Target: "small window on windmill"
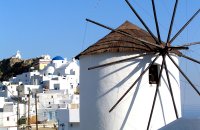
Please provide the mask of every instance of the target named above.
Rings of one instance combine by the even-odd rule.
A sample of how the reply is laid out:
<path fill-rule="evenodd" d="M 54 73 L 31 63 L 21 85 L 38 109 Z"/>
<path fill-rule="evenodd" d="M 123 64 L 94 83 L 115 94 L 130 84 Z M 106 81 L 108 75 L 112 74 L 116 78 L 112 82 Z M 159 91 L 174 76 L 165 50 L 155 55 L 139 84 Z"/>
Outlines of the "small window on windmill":
<path fill-rule="evenodd" d="M 159 65 L 153 64 L 155 65 L 151 65 L 151 67 L 149 69 L 149 84 L 158 84 L 158 75 L 159 69 Z"/>

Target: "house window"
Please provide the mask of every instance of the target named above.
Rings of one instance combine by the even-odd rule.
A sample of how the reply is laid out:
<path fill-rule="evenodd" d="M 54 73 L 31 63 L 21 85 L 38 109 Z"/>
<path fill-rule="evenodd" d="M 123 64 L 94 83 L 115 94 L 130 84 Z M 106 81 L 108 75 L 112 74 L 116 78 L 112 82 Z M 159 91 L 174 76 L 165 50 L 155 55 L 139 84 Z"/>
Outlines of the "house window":
<path fill-rule="evenodd" d="M 44 111 L 43 116 L 46 117 L 47 115 L 46 111 L 45 113 Z"/>
<path fill-rule="evenodd" d="M 158 84 L 158 75 L 159 69 L 159 65 L 154 65 L 156 64 L 152 65 L 151 66 L 149 69 L 149 84 Z"/>
<path fill-rule="evenodd" d="M 53 118 L 53 113 L 51 112 L 49 112 L 49 119 L 52 120 Z"/>
<path fill-rule="evenodd" d="M 70 73 L 71 75 L 75 75 L 75 71 L 72 69 L 71 68 Z"/>
<path fill-rule="evenodd" d="M 9 121 L 9 117 L 7 117 L 7 121 Z"/>

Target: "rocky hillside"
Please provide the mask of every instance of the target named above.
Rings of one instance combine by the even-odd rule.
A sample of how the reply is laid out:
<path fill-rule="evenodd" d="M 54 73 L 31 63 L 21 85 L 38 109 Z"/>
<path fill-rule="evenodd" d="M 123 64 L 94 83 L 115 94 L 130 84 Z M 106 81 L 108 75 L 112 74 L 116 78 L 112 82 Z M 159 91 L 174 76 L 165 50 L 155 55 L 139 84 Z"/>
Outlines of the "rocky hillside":
<path fill-rule="evenodd" d="M 0 61 L 0 81 L 6 81 L 10 78 L 17 75 L 22 73 L 27 72 L 29 71 L 31 67 L 34 67 L 36 70 L 38 67 L 38 62 L 40 58 L 36 58 L 25 60 L 20 59 L 16 58 L 7 58 L 9 59 L 4 59 Z"/>

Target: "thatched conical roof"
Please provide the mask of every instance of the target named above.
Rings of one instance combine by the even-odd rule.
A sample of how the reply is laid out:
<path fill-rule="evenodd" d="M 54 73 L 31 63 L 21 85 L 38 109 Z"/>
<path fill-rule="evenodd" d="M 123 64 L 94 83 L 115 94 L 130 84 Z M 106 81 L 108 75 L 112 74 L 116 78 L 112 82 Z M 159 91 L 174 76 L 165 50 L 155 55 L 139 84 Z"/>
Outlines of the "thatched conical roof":
<path fill-rule="evenodd" d="M 79 59 L 80 56 L 85 55 L 91 55 L 108 52 L 151 52 L 158 48 L 155 48 L 155 47 L 151 45 L 145 44 L 137 40 L 135 40 L 127 36 L 120 34 L 116 32 L 113 31 L 98 41 L 94 44 L 90 46 L 85 50 L 78 55 L 77 54 L 76 59 Z M 156 44 L 155 40 L 154 40 L 148 32 L 129 22 L 130 21 L 125 21 L 122 25 L 117 28 L 116 30 L 122 31 L 131 35 L 131 36 L 139 38 L 152 43 Z"/>

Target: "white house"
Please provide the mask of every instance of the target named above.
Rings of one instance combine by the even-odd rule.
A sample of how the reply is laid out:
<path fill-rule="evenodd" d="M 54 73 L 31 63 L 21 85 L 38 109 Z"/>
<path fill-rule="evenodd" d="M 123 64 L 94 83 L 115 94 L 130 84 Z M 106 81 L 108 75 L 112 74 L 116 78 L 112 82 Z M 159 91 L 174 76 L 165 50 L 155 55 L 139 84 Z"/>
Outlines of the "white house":
<path fill-rule="evenodd" d="M 51 59 L 50 55 L 42 55 L 40 59 L 39 58 L 38 68 L 39 70 L 43 70 L 51 61 Z"/>
<path fill-rule="evenodd" d="M 17 97 L 17 89 L 19 85 L 20 84 L 11 84 L 7 82 L 2 82 L 0 89 L 0 97 L 7 97 L 8 98 Z"/>
<path fill-rule="evenodd" d="M 38 101 L 38 113 L 41 113 L 38 116 L 38 121 L 57 121 L 55 114 L 56 110 L 60 109 L 61 108 L 69 108 L 78 109 L 79 107 L 79 95 L 74 95 L 76 94 L 71 95 L 69 94 L 64 90 L 51 90 L 47 91 L 43 92 L 45 93 L 40 93 L 36 94 L 38 95 L 37 103 Z"/>
<path fill-rule="evenodd" d="M 17 104 L 15 104 L 12 102 L 5 102 L 5 97 L 0 97 L 0 103 L 1 101 L 0 110 L 0 126 L 7 127 L 16 126 L 17 118 Z M 19 119 L 22 116 L 24 116 L 25 112 L 23 107 L 25 106 L 23 104 L 19 104 L 19 110 L 18 115 L 19 113 Z"/>
<path fill-rule="evenodd" d="M 17 77 L 12 77 L 12 78 L 8 80 L 13 84 L 18 84 L 20 82 L 25 85 L 36 85 L 37 82 L 38 84 L 38 81 L 35 81 L 38 79 L 32 79 L 31 77 L 35 76 L 36 75 L 40 75 L 39 71 L 35 70 L 34 71 L 28 72 L 23 73 L 16 76 Z"/>
<path fill-rule="evenodd" d="M 68 109 L 64 108 L 66 109 L 59 109 L 56 111 L 56 115 L 58 122 L 58 130 L 80 130 L 80 120 L 79 113 L 79 109 Z"/>
<path fill-rule="evenodd" d="M 0 89 L 0 97 L 6 97 L 6 98 L 11 100 L 9 101 L 15 100 L 16 100 L 16 99 L 18 95 L 17 91 L 19 91 L 19 97 L 23 99 L 24 99 L 25 96 L 29 94 L 29 90 L 33 92 L 34 90 L 34 93 L 37 89 L 37 92 L 43 92 L 43 90 L 41 86 L 42 85 L 25 85 L 21 83 L 23 82 L 19 82 L 19 84 L 12 84 L 7 82 L 3 82 L 3 84 L 1 84 Z"/>

